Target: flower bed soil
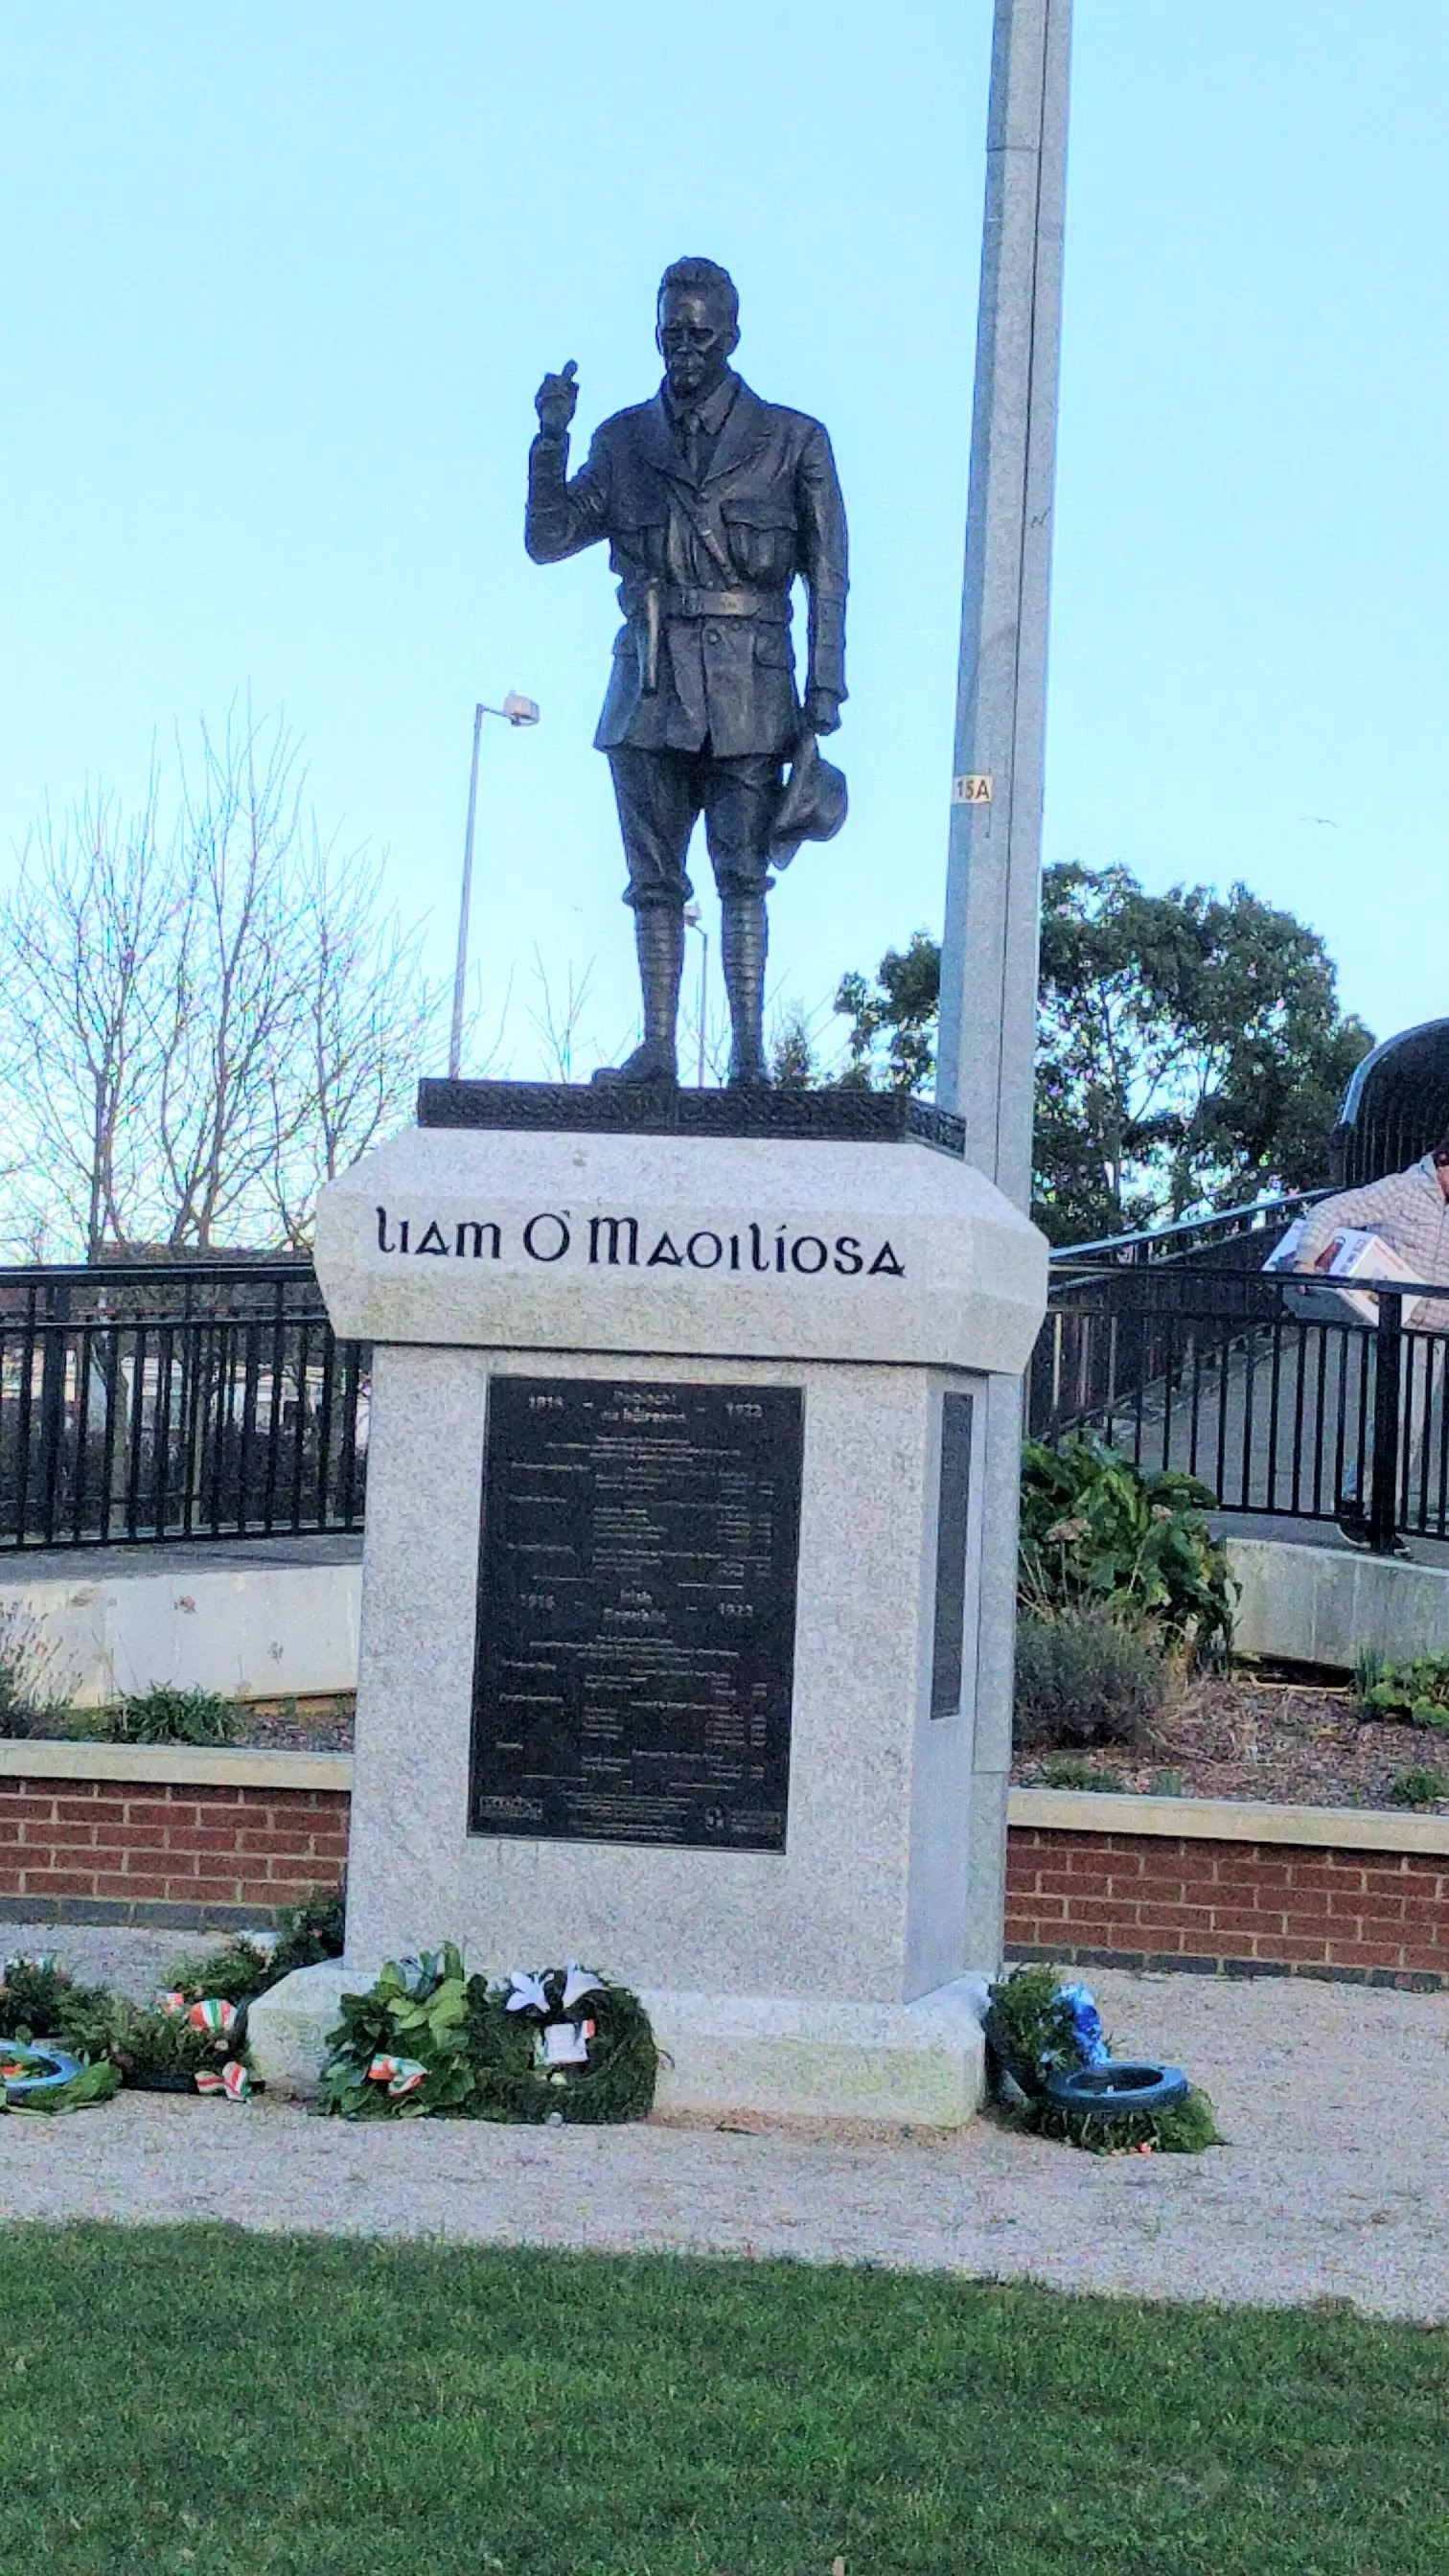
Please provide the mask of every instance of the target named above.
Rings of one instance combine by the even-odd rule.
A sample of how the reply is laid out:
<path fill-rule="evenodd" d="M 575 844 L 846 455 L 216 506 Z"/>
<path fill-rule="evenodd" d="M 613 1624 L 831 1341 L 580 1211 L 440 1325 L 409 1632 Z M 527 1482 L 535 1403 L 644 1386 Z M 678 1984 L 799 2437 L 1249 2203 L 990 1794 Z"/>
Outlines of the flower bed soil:
<path fill-rule="evenodd" d="M 1379 1716 L 1362 1721 L 1351 1685 L 1244 1670 L 1190 1681 L 1177 1688 L 1141 1748 L 1106 1746 L 1071 1758 L 1087 1766 L 1103 1788 L 1158 1795 L 1261 1800 L 1277 1804 L 1384 1808 L 1395 1780 L 1410 1769 L 1441 1768 L 1449 1777 L 1449 1740 Z M 354 1694 L 249 1702 L 238 1713 L 236 1748 L 303 1753 L 352 1750 Z M 1011 1777 L 1017 1786 L 1048 1786 L 1053 1752 L 1018 1753 Z M 1430 1811 L 1449 1812 L 1449 1800 Z"/>
<path fill-rule="evenodd" d="M 1071 1757 L 1093 1773 L 1092 1786 L 1135 1793 L 1332 1807 L 1383 1808 L 1392 1804 L 1391 1787 L 1406 1771 L 1439 1768 L 1449 1777 L 1449 1743 L 1434 1733 L 1380 1717 L 1363 1720 L 1351 1685 L 1244 1671 L 1186 1681 L 1175 1691 L 1141 1748 L 1105 1747 Z M 1012 1782 L 1024 1786 L 1069 1785 L 1050 1776 L 1062 1755 L 1036 1751 L 1015 1761 Z M 1440 1800 L 1426 1812 L 1449 1813 L 1449 1801 Z"/>
<path fill-rule="evenodd" d="M 1392 1784 L 1408 1770 L 1439 1767 L 1449 1776 L 1449 1746 L 1432 1733 L 1378 1716 L 1363 1720 L 1351 1685 L 1253 1670 L 1195 1679 L 1178 1686 L 1141 1749 L 1105 1747 L 1083 1757 L 1108 1785 L 1139 1793 L 1264 1800 L 1271 1803 L 1380 1808 L 1390 1804 Z M 237 1744 L 275 1751 L 351 1751 L 355 1697 L 337 1696 L 249 1703 L 239 1719 Z M 1019 1759 L 1012 1776 L 1019 1785 L 1041 1785 L 1050 1754 Z M 1449 1801 L 1439 1801 L 1435 1812 L 1449 1812 Z"/>
<path fill-rule="evenodd" d="M 355 1694 L 341 1693 L 335 1695 L 247 1702 L 238 1712 L 235 1748 L 302 1753 L 333 1751 L 350 1752 L 353 1746 Z"/>

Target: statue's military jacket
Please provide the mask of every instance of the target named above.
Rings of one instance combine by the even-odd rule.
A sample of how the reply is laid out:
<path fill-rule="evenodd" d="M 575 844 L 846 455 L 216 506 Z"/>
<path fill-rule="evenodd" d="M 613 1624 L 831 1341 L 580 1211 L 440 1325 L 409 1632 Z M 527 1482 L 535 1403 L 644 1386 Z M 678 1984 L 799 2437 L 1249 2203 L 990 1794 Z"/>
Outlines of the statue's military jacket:
<path fill-rule="evenodd" d="M 809 416 L 761 400 L 737 377 L 732 400 L 695 482 L 661 395 L 607 419 L 596 432 L 584 467 L 569 478 L 567 438 L 539 436 L 531 452 L 525 542 L 534 561 L 555 562 L 607 538 L 624 618 L 595 742 L 598 748 L 700 749 L 707 739 L 716 757 L 762 754 L 789 757 L 801 729 L 790 634 L 792 582 L 803 579 L 809 601 L 806 686 L 843 697 L 847 542 L 844 509 L 827 433 Z"/>

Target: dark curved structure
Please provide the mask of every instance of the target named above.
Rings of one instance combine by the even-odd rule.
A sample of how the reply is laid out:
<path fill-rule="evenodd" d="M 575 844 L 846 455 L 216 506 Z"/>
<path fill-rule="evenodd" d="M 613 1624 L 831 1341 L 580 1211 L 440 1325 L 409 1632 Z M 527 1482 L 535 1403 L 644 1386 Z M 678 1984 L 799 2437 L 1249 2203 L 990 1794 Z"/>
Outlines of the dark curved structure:
<path fill-rule="evenodd" d="M 1449 1018 L 1421 1024 L 1383 1041 L 1358 1064 L 1348 1083 L 1330 1147 L 1333 1183 L 1338 1188 L 1357 1187 L 1407 1167 L 1431 1149 L 1449 1129 Z"/>

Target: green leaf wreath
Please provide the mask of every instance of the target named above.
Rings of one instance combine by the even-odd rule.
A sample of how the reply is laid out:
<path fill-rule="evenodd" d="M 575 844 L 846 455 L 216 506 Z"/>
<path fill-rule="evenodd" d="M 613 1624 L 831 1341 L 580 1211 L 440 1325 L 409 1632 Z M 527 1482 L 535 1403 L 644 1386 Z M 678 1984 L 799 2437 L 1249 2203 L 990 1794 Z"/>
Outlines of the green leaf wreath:
<path fill-rule="evenodd" d="M 658 2055 L 647 2014 L 636 1994 L 574 1965 L 496 1980 L 466 1975 L 461 1951 L 452 1943 L 417 1958 L 388 1963 L 367 1993 L 343 1999 L 322 2082 L 325 2109 L 348 2118 L 451 2116 L 514 2122 L 606 2123 L 646 2117 L 653 2104 Z M 550 2030 L 573 2055 L 573 2062 L 550 2061 Z"/>
<path fill-rule="evenodd" d="M 993 2057 L 1026 2099 L 1017 2116 L 1023 2126 L 1044 2137 L 1101 2155 L 1131 2152 L 1197 2153 L 1222 2142 L 1210 2096 L 1195 2086 L 1178 2102 L 1150 2112 L 1064 2107 L 1046 2098 L 1046 2078 L 1055 2071 L 1075 2071 L 1112 2054 L 1089 1990 L 1073 1983 L 1063 1984 L 1050 1964 L 1019 1966 L 989 1986 L 984 2028 Z"/>

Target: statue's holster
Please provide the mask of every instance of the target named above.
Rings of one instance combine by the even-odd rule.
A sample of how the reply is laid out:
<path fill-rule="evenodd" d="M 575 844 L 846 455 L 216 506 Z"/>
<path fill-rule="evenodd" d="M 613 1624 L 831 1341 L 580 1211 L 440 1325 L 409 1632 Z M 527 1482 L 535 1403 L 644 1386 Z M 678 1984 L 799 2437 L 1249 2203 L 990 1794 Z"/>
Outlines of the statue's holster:
<path fill-rule="evenodd" d="M 746 618 L 787 625 L 790 617 L 788 593 L 744 588 L 710 589 L 683 586 L 650 578 L 629 584 L 621 596 L 627 614 L 635 621 L 639 649 L 641 693 L 648 698 L 658 694 L 661 640 L 664 618 Z"/>

